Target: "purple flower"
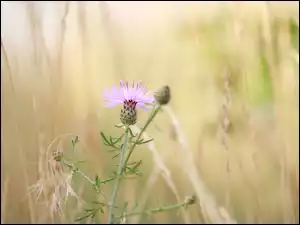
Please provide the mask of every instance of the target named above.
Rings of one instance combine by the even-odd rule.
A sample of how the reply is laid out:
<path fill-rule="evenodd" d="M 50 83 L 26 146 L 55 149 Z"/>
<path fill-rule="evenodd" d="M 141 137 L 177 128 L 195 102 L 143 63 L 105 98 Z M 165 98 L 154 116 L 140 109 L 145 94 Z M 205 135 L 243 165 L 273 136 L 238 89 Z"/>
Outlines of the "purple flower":
<path fill-rule="evenodd" d="M 138 83 L 133 82 L 131 88 L 128 84 L 128 82 L 124 83 L 120 80 L 120 88 L 116 88 L 114 85 L 109 91 L 108 89 L 104 91 L 103 96 L 107 102 L 106 107 L 113 107 L 119 104 L 131 104 L 135 105 L 139 108 L 143 108 L 144 110 L 148 110 L 147 104 L 153 104 L 155 100 L 153 96 L 149 96 L 150 92 L 148 92 L 146 86 L 142 87 L 142 82 L 136 82 Z"/>

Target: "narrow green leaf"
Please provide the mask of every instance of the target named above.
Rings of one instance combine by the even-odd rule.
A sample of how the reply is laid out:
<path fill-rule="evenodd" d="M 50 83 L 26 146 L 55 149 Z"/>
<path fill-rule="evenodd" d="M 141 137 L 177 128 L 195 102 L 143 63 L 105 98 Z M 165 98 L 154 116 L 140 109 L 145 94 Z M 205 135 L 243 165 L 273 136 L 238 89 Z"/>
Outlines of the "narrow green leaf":
<path fill-rule="evenodd" d="M 136 141 L 137 144 L 141 143 L 144 139 L 142 137 L 141 139 Z"/>
<path fill-rule="evenodd" d="M 142 163 L 142 160 L 138 161 L 134 167 L 133 168 L 133 169 L 137 169 Z"/>
<path fill-rule="evenodd" d="M 105 203 L 96 201 L 92 201 L 93 204 L 102 205 L 100 206 L 105 206 Z"/>
<path fill-rule="evenodd" d="M 151 140 L 143 141 L 142 143 L 142 141 L 136 144 L 140 145 L 148 143 L 154 140 L 155 139 L 149 139 Z"/>
<path fill-rule="evenodd" d="M 131 136 L 132 137 L 136 137 L 136 135 L 134 135 L 130 127 L 129 129 L 129 133 Z"/>
<path fill-rule="evenodd" d="M 112 157 L 112 159 L 116 158 L 119 154 L 120 156 L 120 153 L 117 153 L 116 155 Z"/>
<path fill-rule="evenodd" d="M 110 145 L 109 141 L 108 141 L 103 132 L 100 132 L 101 135 L 104 141 L 104 144 L 109 145 Z"/>
<path fill-rule="evenodd" d="M 115 125 L 115 127 L 120 128 L 122 128 L 124 125 L 120 123 L 120 124 Z"/>
<path fill-rule="evenodd" d="M 95 184 L 98 188 L 100 185 L 101 181 L 98 175 L 97 174 L 95 180 Z"/>
<path fill-rule="evenodd" d="M 84 160 L 80 161 L 78 161 L 74 164 L 81 164 L 87 162 L 89 160 Z"/>
<path fill-rule="evenodd" d="M 112 143 L 115 144 L 121 141 L 124 135 L 123 133 L 119 138 L 115 138 L 117 139 Z"/>
<path fill-rule="evenodd" d="M 76 222 L 83 220 L 87 218 L 91 215 L 91 213 L 89 214 L 83 215 L 83 216 L 76 219 Z"/>
<path fill-rule="evenodd" d="M 110 152 L 121 151 L 119 149 L 109 149 L 111 150 L 107 150 L 105 151 Z"/>
<path fill-rule="evenodd" d="M 135 170 L 135 174 L 139 176 L 143 176 L 142 175 L 140 172 L 136 171 Z"/>
<path fill-rule="evenodd" d="M 137 201 L 133 207 L 132 206 L 131 212 L 135 211 L 135 210 L 138 206 L 138 205 Z"/>
<path fill-rule="evenodd" d="M 133 161 L 135 162 L 127 163 L 127 166 L 136 164 L 138 162 Z"/>
<path fill-rule="evenodd" d="M 125 211 L 128 205 L 128 202 L 125 202 L 123 207 L 123 211 Z"/>
<path fill-rule="evenodd" d="M 78 136 L 74 136 L 76 137 L 73 137 L 71 141 L 73 149 L 75 148 L 75 146 L 79 140 Z"/>
<path fill-rule="evenodd" d="M 90 212 L 94 210 L 95 209 L 84 209 L 85 212 Z"/>

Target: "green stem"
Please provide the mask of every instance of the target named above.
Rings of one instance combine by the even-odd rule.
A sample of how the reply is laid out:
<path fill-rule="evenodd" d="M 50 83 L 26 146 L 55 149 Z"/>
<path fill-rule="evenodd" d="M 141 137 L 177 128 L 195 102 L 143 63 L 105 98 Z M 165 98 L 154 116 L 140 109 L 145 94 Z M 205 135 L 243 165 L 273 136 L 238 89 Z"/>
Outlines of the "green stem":
<path fill-rule="evenodd" d="M 125 154 L 128 139 L 128 135 L 129 129 L 127 126 L 125 133 L 125 138 L 123 147 L 121 152 L 120 163 L 118 174 L 115 184 L 111 202 L 110 201 L 109 208 L 109 213 L 108 224 L 111 224 L 112 222 L 112 218 L 113 210 L 117 194 L 119 186 L 120 179 L 122 175 L 124 172 L 125 164 L 126 166 L 128 162 L 132 153 L 143 133 L 152 121 L 159 111 L 161 107 L 160 105 L 156 107 L 150 116 L 145 125 L 140 132 L 135 143 L 134 143 L 130 149 L 125 161 L 125 163 L 123 162 L 124 160 L 124 152 Z"/>
<path fill-rule="evenodd" d="M 101 191 L 101 190 L 93 180 L 92 180 L 86 175 L 78 168 L 76 167 L 72 164 L 63 159 L 61 162 L 69 167 L 73 172 L 73 173 L 77 173 L 79 174 L 86 180 L 95 188 L 96 192 L 101 194 L 104 198 L 106 202 L 107 201 L 105 196 Z M 105 183 L 110 181 L 114 179 L 115 178 L 109 178 L 105 180 L 99 183 Z"/>
<path fill-rule="evenodd" d="M 117 195 L 119 187 L 120 180 L 124 169 L 124 165 L 127 165 L 125 164 L 124 163 L 124 158 L 125 152 L 127 147 L 128 137 L 129 128 L 127 126 L 125 133 L 125 137 L 123 147 L 121 152 L 120 163 L 117 178 L 116 176 L 116 181 L 114 187 L 113 193 L 112 196 L 111 201 L 109 204 L 109 211 L 108 224 L 111 224 L 112 222 L 113 211 Z"/>
<path fill-rule="evenodd" d="M 154 111 L 150 116 L 145 125 L 140 132 L 135 142 L 132 146 L 130 150 L 129 151 L 129 152 L 125 161 L 125 165 L 127 165 L 128 162 L 133 151 L 137 144 L 139 140 L 142 136 L 143 133 L 155 117 L 159 111 L 161 107 L 159 104 L 154 110 Z"/>
<path fill-rule="evenodd" d="M 68 166 L 74 173 L 78 173 L 79 174 L 86 180 L 94 186 L 98 192 L 100 192 L 99 188 L 96 185 L 94 181 L 93 181 L 86 175 L 80 170 L 72 164 L 63 159 L 62 162 L 64 164 Z"/>
<path fill-rule="evenodd" d="M 120 219 L 124 217 L 134 216 L 135 215 L 146 214 L 150 215 L 155 213 L 167 211 L 182 208 L 184 207 L 188 204 L 184 203 L 180 203 L 178 204 L 167 206 L 155 208 L 144 211 L 138 212 L 133 212 L 125 213 L 121 216 L 116 217 L 116 219 Z"/>

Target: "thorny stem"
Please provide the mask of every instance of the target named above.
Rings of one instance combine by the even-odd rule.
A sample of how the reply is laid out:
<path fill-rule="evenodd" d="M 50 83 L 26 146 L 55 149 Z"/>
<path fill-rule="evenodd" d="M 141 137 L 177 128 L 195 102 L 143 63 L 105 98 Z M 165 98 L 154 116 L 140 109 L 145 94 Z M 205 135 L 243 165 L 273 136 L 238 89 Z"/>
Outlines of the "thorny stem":
<path fill-rule="evenodd" d="M 123 173 L 124 167 L 125 164 L 126 166 L 126 161 L 124 165 L 124 158 L 125 152 L 127 147 L 128 137 L 129 128 L 127 126 L 125 133 L 125 137 L 123 147 L 121 153 L 119 168 L 117 178 L 116 176 L 116 181 L 115 183 L 113 192 L 111 200 L 109 203 L 109 211 L 108 222 L 106 223 L 111 224 L 112 222 L 113 210 L 119 187 L 120 180 Z"/>
<path fill-rule="evenodd" d="M 137 139 L 130 149 L 125 162 L 125 164 L 126 166 L 128 162 L 133 151 L 137 144 L 139 140 L 142 136 L 143 133 L 155 117 L 159 111 L 161 107 L 159 104 L 154 110 L 152 114 L 150 116 L 145 125 L 141 130 L 137 138 Z M 123 171 L 122 172 L 123 174 Z"/>

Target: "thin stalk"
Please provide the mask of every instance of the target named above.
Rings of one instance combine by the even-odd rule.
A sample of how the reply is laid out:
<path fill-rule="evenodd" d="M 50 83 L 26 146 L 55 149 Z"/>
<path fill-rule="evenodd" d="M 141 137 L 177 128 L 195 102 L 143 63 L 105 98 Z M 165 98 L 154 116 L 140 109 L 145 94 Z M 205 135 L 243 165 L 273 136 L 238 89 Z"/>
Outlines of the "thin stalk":
<path fill-rule="evenodd" d="M 159 111 L 161 107 L 159 104 L 152 112 L 145 125 L 141 130 L 141 131 L 138 136 L 136 141 L 132 146 L 130 149 L 125 161 L 125 163 L 123 163 L 124 159 L 124 156 L 127 144 L 128 138 L 129 128 L 126 128 L 125 135 L 125 139 L 123 147 L 121 153 L 120 164 L 117 178 L 115 184 L 111 202 L 110 201 L 109 208 L 109 213 L 108 224 L 111 224 L 112 222 L 112 215 L 115 202 L 117 194 L 119 187 L 120 178 L 124 172 L 124 165 L 127 165 L 131 155 L 139 140 L 142 136 L 144 132 L 155 117 Z"/>
<path fill-rule="evenodd" d="M 135 212 L 124 213 L 122 216 L 116 217 L 116 219 L 120 219 L 126 217 L 124 218 L 131 216 L 137 215 L 144 214 L 150 215 L 155 213 L 167 211 L 177 209 L 186 207 L 188 205 L 185 203 L 181 203 L 177 204 L 168 206 L 160 207 L 159 207 L 151 209 L 145 211 Z"/>
<path fill-rule="evenodd" d="M 132 145 L 131 149 L 130 149 L 125 162 L 125 164 L 126 166 L 128 162 L 133 151 L 137 144 L 139 140 L 142 136 L 143 133 L 155 117 L 159 111 L 161 107 L 159 104 L 154 110 L 154 111 L 150 116 L 145 125 L 141 130 L 137 138 L 136 142 Z"/>
<path fill-rule="evenodd" d="M 106 200 L 106 198 L 97 185 L 97 184 L 86 175 L 78 168 L 76 167 L 72 164 L 63 159 L 61 162 L 69 167 L 73 172 L 73 173 L 77 173 L 79 174 L 86 180 L 95 188 L 98 193 L 100 193 Z M 99 183 L 105 183 L 109 181 L 113 180 L 113 178 L 109 178 L 105 180 Z"/>
<path fill-rule="evenodd" d="M 124 165 L 127 163 L 124 164 L 124 158 L 125 152 L 127 147 L 128 137 L 129 128 L 127 126 L 125 133 L 125 137 L 123 147 L 121 153 L 119 169 L 118 174 L 116 178 L 116 182 L 115 183 L 113 192 L 111 200 L 109 204 L 109 213 L 108 222 L 106 223 L 111 224 L 112 222 L 113 211 L 115 203 L 115 202 L 117 195 L 119 187 L 120 180 L 124 169 Z"/>

